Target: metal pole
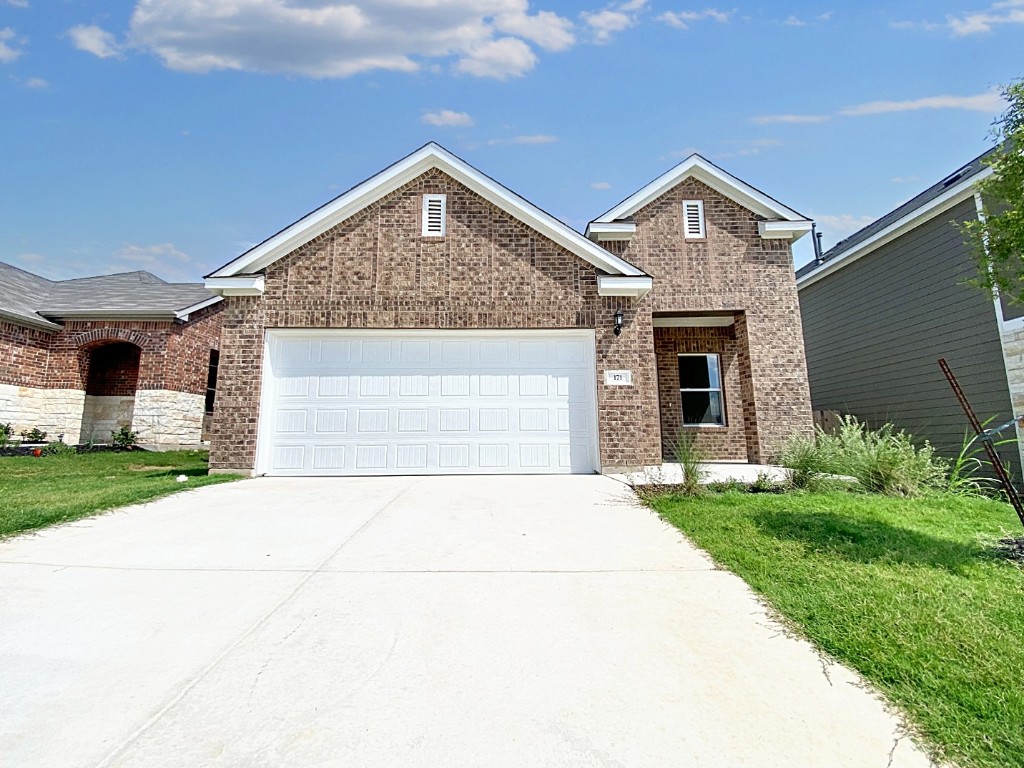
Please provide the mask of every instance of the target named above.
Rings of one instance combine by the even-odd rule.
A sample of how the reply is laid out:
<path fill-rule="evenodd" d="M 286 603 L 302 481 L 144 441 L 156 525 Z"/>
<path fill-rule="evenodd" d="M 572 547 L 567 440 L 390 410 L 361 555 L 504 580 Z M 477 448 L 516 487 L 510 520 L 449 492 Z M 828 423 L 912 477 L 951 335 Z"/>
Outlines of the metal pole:
<path fill-rule="evenodd" d="M 981 438 L 991 465 L 997 476 L 1009 500 L 1022 524 L 1024 526 L 1024 505 L 1016 489 L 1012 484 L 1004 466 L 993 445 L 973 410 L 957 380 L 944 358 L 940 358 L 938 362 L 951 387 L 977 436 Z"/>

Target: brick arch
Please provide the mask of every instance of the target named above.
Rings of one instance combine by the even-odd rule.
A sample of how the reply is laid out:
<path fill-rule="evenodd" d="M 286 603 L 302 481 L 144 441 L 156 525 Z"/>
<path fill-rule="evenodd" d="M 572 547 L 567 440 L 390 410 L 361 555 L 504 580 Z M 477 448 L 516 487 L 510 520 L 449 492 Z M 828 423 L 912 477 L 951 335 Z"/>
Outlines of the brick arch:
<path fill-rule="evenodd" d="M 106 343 L 125 342 L 131 343 L 144 350 L 150 340 L 149 336 L 136 330 L 115 328 L 100 328 L 82 332 L 69 337 L 69 342 L 81 352 L 91 351 L 95 347 Z"/>

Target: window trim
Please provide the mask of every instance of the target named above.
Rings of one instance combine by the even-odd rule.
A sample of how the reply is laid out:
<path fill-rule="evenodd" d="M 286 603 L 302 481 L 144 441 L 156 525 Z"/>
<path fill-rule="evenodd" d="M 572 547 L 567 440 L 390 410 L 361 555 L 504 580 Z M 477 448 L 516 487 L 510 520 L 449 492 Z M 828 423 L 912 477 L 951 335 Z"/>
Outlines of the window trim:
<path fill-rule="evenodd" d="M 724 390 L 724 379 L 720 353 L 678 353 L 676 371 L 679 376 L 678 358 L 687 357 L 715 358 L 719 382 L 719 387 L 683 387 L 681 379 L 679 381 L 679 387 L 680 421 L 683 428 L 701 428 L 722 429 L 728 427 L 728 415 Z M 682 404 L 682 395 L 688 392 L 718 392 L 721 406 L 722 420 L 720 424 L 712 422 L 689 423 L 685 422 L 685 415 Z"/>
<path fill-rule="evenodd" d="M 445 237 L 446 233 L 446 194 L 424 194 L 422 202 L 422 222 L 421 233 L 423 237 Z M 440 202 L 440 231 L 431 231 L 429 227 L 429 210 L 432 202 Z"/>
<path fill-rule="evenodd" d="M 706 239 L 706 226 L 703 200 L 695 199 L 689 199 L 682 202 L 683 224 L 683 229 L 684 239 L 695 240 Z M 697 209 L 699 228 L 698 234 L 691 234 L 689 226 L 688 209 L 690 205 L 695 205 Z"/>

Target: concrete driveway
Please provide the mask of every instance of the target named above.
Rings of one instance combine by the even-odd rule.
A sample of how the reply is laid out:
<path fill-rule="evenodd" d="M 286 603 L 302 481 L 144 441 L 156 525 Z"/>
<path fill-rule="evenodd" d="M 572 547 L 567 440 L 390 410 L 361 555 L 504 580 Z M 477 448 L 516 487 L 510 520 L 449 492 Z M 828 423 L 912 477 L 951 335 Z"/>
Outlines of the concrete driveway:
<path fill-rule="evenodd" d="M 828 664 L 772 622 L 739 579 L 716 569 L 676 531 L 633 502 L 621 484 L 599 476 L 529 477 L 262 479 L 211 487 L 0 544 L 0 764 L 36 768 L 83 766 L 401 767 L 778 766 L 924 766 L 929 763 L 900 732 L 897 721 L 843 668 Z"/>

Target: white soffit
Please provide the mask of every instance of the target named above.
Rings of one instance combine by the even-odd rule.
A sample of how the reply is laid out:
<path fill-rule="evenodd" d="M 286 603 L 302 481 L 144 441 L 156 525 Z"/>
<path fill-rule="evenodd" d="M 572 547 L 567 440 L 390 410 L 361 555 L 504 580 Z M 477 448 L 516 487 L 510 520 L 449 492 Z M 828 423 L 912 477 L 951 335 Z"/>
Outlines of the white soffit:
<path fill-rule="evenodd" d="M 620 276 L 598 275 L 598 293 L 602 296 L 627 296 L 639 299 L 648 293 L 653 288 L 653 279 L 648 276 Z"/>
<path fill-rule="evenodd" d="M 589 234 L 595 226 L 610 223 L 630 216 L 687 178 L 695 178 L 723 195 L 765 218 L 790 222 L 808 222 L 809 230 L 809 219 L 725 171 L 699 155 L 693 154 L 683 161 L 593 221 L 587 230 Z"/>
<path fill-rule="evenodd" d="M 243 275 L 241 276 L 218 277 L 210 276 L 205 279 L 205 287 L 221 296 L 249 296 L 260 295 L 264 292 L 265 280 L 264 275 Z"/>
<path fill-rule="evenodd" d="M 906 233 L 924 221 L 937 215 L 974 195 L 976 183 L 994 173 L 991 167 L 986 167 L 981 171 L 973 175 L 951 188 L 945 193 L 926 202 L 870 237 L 852 246 L 848 251 L 842 252 L 822 263 L 819 268 L 805 274 L 797 280 L 798 289 L 805 287 L 853 262 Z"/>
<path fill-rule="evenodd" d="M 207 286 L 216 291 L 213 279 L 255 273 L 340 223 L 374 202 L 433 168 L 439 169 L 495 205 L 596 267 L 612 274 L 638 276 L 645 273 L 624 260 L 608 252 L 565 224 L 474 168 L 439 145 L 432 142 L 304 217 L 208 276 Z"/>
<path fill-rule="evenodd" d="M 666 328 L 683 327 L 725 327 L 733 325 L 735 320 L 734 316 L 710 315 L 704 316 L 662 317 L 653 317 L 653 327 L 662 327 Z"/>

